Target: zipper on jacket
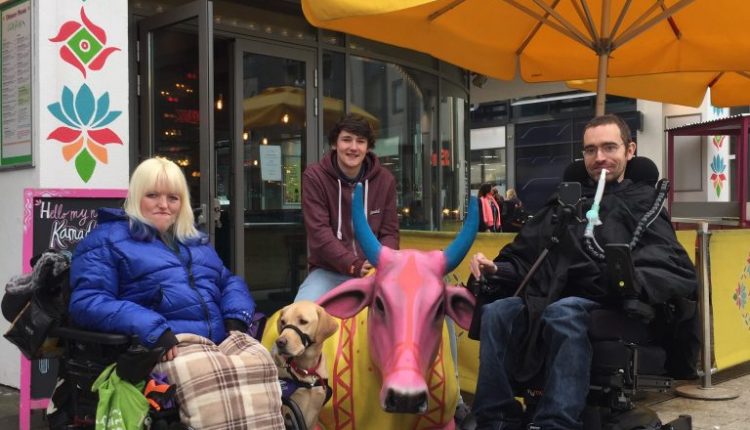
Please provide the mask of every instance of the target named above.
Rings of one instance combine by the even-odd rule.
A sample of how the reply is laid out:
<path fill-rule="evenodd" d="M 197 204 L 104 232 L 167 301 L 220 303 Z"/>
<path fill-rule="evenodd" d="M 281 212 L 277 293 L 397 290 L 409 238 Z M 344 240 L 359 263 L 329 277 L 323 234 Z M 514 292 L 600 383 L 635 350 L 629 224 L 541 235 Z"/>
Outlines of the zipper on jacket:
<path fill-rule="evenodd" d="M 188 255 L 188 260 L 187 264 L 184 263 L 179 253 L 179 242 L 176 242 L 178 248 L 175 252 L 179 260 L 183 265 L 188 276 L 189 284 L 190 288 L 196 292 L 200 301 L 201 307 L 204 313 L 208 329 L 208 338 L 213 340 L 212 333 L 212 327 L 210 319 L 210 315 L 207 304 L 197 288 L 195 284 L 195 279 L 192 270 L 192 254 L 188 246 L 184 246 Z"/>

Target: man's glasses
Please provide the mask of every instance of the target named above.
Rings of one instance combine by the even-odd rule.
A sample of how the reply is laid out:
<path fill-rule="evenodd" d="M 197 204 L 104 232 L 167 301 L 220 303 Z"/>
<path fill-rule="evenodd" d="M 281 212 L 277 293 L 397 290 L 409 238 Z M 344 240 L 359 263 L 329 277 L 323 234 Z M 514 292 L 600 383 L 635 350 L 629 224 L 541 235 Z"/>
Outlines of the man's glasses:
<path fill-rule="evenodd" d="M 601 150 L 606 156 L 614 155 L 618 150 L 621 144 L 617 143 L 607 143 L 599 147 L 592 145 L 588 146 L 583 149 L 582 153 L 584 157 L 591 158 L 596 157 L 597 153 Z"/>

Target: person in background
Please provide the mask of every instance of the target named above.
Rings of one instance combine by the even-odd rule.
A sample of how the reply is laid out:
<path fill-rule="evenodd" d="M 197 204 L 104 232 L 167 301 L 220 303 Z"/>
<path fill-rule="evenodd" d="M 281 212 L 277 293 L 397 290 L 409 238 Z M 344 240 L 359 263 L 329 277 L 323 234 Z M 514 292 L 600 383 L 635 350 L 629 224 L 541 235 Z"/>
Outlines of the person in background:
<path fill-rule="evenodd" d="M 514 207 L 520 208 L 523 207 L 523 204 L 516 193 L 516 189 L 514 188 L 508 188 L 508 189 L 505 193 L 505 201 L 508 202 L 512 203 Z"/>
<path fill-rule="evenodd" d="M 330 150 L 322 158 L 319 163 L 309 166 L 303 174 L 302 203 L 305 226 L 307 235 L 309 274 L 300 286 L 294 301 L 305 300 L 314 301 L 330 290 L 349 279 L 365 276 L 372 268 L 354 238 L 351 214 L 351 203 L 355 184 L 364 183 L 364 206 L 368 222 L 381 244 L 393 249 L 399 249 L 399 224 L 396 206 L 396 182 L 392 174 L 382 166 L 372 150 L 375 144 L 375 135 L 370 123 L 359 115 L 348 115 L 338 122 L 329 133 Z"/>
<path fill-rule="evenodd" d="M 518 197 L 514 188 L 509 188 L 506 192 L 505 198 L 501 205 L 501 216 L 504 221 L 503 231 L 508 232 L 518 232 L 528 218 L 528 214 L 525 209 L 522 202 Z"/>
<path fill-rule="evenodd" d="M 480 214 L 479 232 L 497 232 L 501 231 L 501 210 L 492 193 L 493 188 L 491 184 L 487 183 L 483 183 L 478 190 L 478 194 L 480 206 L 479 216 Z"/>
<path fill-rule="evenodd" d="M 492 195 L 498 205 L 501 209 L 504 202 L 504 197 L 498 192 L 497 188 L 493 187 L 492 190 Z M 502 220 L 502 215 L 501 218 Z"/>

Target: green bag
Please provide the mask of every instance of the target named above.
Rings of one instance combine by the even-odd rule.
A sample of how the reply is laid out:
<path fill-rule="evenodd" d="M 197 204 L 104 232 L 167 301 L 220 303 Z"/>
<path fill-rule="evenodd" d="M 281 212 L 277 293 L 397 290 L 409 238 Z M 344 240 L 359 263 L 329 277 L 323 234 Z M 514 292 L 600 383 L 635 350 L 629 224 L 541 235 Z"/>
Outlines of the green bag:
<path fill-rule="evenodd" d="M 96 414 L 96 430 L 141 430 L 149 408 L 149 403 L 142 393 L 145 382 L 134 385 L 120 378 L 114 370 L 116 365 L 112 364 L 101 373 L 92 386 L 92 391 L 100 394 Z"/>

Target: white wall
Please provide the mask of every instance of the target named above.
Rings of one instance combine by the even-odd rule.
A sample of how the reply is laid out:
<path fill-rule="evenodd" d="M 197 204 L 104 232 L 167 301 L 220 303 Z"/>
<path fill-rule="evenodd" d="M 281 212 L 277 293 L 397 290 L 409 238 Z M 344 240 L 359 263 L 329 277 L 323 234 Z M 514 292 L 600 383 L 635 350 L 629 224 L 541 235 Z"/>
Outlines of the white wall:
<path fill-rule="evenodd" d="M 642 131 L 637 131 L 637 140 L 638 144 L 637 149 L 638 155 L 652 159 L 659 169 L 660 177 L 666 177 L 666 151 L 663 114 L 664 104 L 660 103 L 642 100 L 638 100 L 637 104 L 637 108 L 643 115 Z"/>
<path fill-rule="evenodd" d="M 512 81 L 504 81 L 493 79 L 488 79 L 486 83 L 480 88 L 471 83 L 470 88 L 470 100 L 472 104 L 488 102 L 556 93 L 574 91 L 562 82 L 540 83 L 527 83 L 518 78 Z"/>
<path fill-rule="evenodd" d="M 706 201 L 706 190 L 704 180 L 705 163 L 700 161 L 705 157 L 705 138 L 699 137 L 679 137 L 675 139 L 688 140 L 695 143 L 689 143 L 685 145 L 675 144 L 675 165 L 676 169 L 675 173 L 676 181 L 672 186 L 675 187 L 674 200 L 678 202 L 682 202 L 695 201 L 699 202 Z M 709 103 L 707 97 L 699 108 L 676 105 L 664 105 L 664 119 L 665 123 L 669 117 L 679 117 L 691 115 L 700 115 L 699 122 L 706 119 L 704 113 Z M 695 182 L 699 184 L 700 189 L 688 191 L 678 191 L 680 177 L 685 177 L 690 175 L 691 183 Z M 680 170 L 682 165 L 683 169 L 686 165 L 695 166 L 695 169 Z M 694 175 L 699 175 L 699 180 L 693 181 Z M 666 132 L 664 138 L 666 152 Z M 663 164 L 666 166 L 666 159 Z M 701 170 L 696 172 L 692 170 Z"/>
<path fill-rule="evenodd" d="M 11 276 L 21 273 L 22 267 L 23 225 L 23 189 L 28 188 L 76 188 L 99 189 L 126 188 L 129 170 L 128 65 L 128 0 L 115 0 L 82 2 L 78 0 L 32 0 L 33 27 L 32 68 L 32 154 L 35 166 L 18 170 L 0 170 L 0 186 L 3 198 L 0 207 L 0 285 L 0 297 L 4 292 L 4 286 Z M 86 182 L 75 167 L 75 159 L 64 160 L 62 150 L 66 143 L 49 138 L 51 132 L 65 125 L 49 111 L 49 105 L 60 102 L 63 88 L 68 87 L 75 95 L 84 84 L 88 86 L 97 100 L 107 93 L 110 111 L 122 111 L 117 118 L 97 129 L 107 128 L 121 143 L 102 145 L 106 150 L 106 163 L 98 159 L 91 175 Z M 77 22 L 83 27 L 82 8 L 90 24 L 94 23 L 93 33 L 105 36 L 104 47 L 117 47 L 96 71 L 86 66 L 85 73 L 62 59 L 60 50 L 66 41 L 52 42 L 66 22 Z M 19 387 L 20 354 L 17 348 L 3 338 L 0 342 L 0 384 Z M 97 130 L 91 121 L 82 136 L 90 138 L 89 130 Z M 0 318 L 0 328 L 5 332 L 10 324 Z"/>
<path fill-rule="evenodd" d="M 0 172 L 0 185 L 3 190 L 2 206 L 0 208 L 0 237 L 0 261 L 0 297 L 4 292 L 4 285 L 13 275 L 20 274 L 22 265 L 21 256 L 21 251 L 23 231 L 23 189 L 36 182 L 36 169 L 24 169 L 23 170 L 5 171 Z M 19 383 L 20 354 L 17 348 L 2 337 L 0 343 L 0 360 L 3 364 L 0 368 L 0 384 L 9 386 L 18 387 Z M 4 318 L 0 318 L 0 332 L 5 333 L 10 325 Z"/>

